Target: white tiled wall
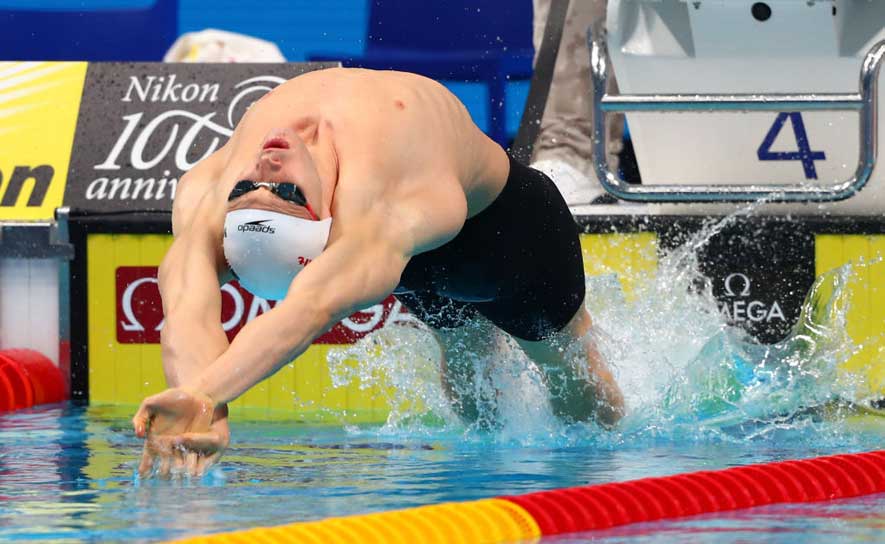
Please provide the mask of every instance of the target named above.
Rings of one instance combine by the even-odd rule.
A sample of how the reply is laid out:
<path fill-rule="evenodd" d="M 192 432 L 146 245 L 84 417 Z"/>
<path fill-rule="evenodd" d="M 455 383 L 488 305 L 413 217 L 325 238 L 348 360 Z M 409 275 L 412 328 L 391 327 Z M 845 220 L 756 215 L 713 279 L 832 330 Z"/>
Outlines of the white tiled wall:
<path fill-rule="evenodd" d="M 9 259 L 0 258 L 0 349 L 21 348 L 30 348 L 41 352 L 57 364 L 59 360 L 59 261 L 54 259 Z"/>

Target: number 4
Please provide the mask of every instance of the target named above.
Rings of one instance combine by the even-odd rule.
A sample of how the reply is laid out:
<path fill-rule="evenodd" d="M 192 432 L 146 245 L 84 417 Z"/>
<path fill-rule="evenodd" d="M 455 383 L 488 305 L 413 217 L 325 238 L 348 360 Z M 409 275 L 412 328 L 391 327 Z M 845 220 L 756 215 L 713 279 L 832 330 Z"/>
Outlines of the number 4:
<path fill-rule="evenodd" d="M 809 144 L 801 113 L 797 112 L 783 112 L 778 114 L 774 123 L 766 135 L 764 140 L 758 149 L 757 153 L 759 161 L 784 161 L 797 160 L 802 162 L 806 179 L 818 179 L 814 161 L 826 159 L 825 153 L 821 151 L 812 151 Z M 798 151 L 783 152 L 771 151 L 771 147 L 785 124 L 788 117 L 791 121 Z"/>

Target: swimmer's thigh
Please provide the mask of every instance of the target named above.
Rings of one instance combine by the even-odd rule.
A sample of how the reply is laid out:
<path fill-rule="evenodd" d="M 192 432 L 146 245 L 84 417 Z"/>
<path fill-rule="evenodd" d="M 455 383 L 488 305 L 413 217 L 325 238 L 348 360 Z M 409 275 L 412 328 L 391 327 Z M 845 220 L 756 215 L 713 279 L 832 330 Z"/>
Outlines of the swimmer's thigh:
<path fill-rule="evenodd" d="M 471 323 L 455 328 L 433 330 L 444 354 L 440 364 L 440 373 L 442 386 L 456 413 L 466 422 L 480 421 L 483 425 L 491 426 L 497 418 L 497 410 L 496 403 L 497 393 L 492 380 L 492 371 L 498 355 L 506 342 L 506 335 L 487 320 L 477 315 Z"/>
<path fill-rule="evenodd" d="M 432 293 L 423 292 L 397 295 L 398 299 L 420 320 L 429 326 L 440 345 L 442 356 L 440 363 L 441 383 L 454 411 L 467 422 L 474 422 L 483 414 L 493 415 L 494 391 L 490 383 L 489 362 L 504 341 L 504 335 L 491 323 L 476 312 L 473 304 L 451 300 Z"/>
<path fill-rule="evenodd" d="M 623 396 L 607 363 L 599 351 L 592 330 L 592 320 L 585 307 L 581 306 L 565 327 L 538 341 L 516 339 L 521 348 L 535 363 L 543 375 L 550 394 L 551 407 L 556 415 L 570 421 L 581 421 L 594 419 L 605 425 L 613 425 L 623 416 Z"/>
<path fill-rule="evenodd" d="M 581 306 L 572 319 L 560 330 L 554 331 L 537 340 L 515 339 L 521 348 L 536 365 L 543 375 L 549 391 L 552 408 L 558 416 L 573 420 L 587 420 L 595 412 L 596 400 L 592 390 L 588 386 L 590 382 L 588 359 L 597 353 L 592 343 L 585 342 L 583 337 L 588 332 L 590 320 L 585 308 Z M 593 355 L 588 353 L 588 348 L 592 349 Z"/>

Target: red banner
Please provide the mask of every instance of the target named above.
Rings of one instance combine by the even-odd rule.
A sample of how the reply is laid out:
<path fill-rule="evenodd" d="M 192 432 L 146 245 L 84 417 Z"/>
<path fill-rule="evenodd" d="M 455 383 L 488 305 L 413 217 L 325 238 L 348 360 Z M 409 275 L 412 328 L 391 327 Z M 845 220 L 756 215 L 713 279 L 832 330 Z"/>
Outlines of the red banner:
<path fill-rule="evenodd" d="M 118 343 L 158 344 L 163 323 L 163 313 L 157 278 L 158 266 L 142 267 L 122 266 L 116 269 L 116 326 Z M 405 308 L 391 295 L 381 303 L 356 313 L 338 323 L 314 342 L 318 344 L 350 344 L 391 322 L 412 320 Z M 230 282 L 221 287 L 222 305 L 221 323 L 229 339 L 233 339 L 242 327 L 251 320 L 272 308 L 276 303 L 252 295 L 236 282 Z"/>

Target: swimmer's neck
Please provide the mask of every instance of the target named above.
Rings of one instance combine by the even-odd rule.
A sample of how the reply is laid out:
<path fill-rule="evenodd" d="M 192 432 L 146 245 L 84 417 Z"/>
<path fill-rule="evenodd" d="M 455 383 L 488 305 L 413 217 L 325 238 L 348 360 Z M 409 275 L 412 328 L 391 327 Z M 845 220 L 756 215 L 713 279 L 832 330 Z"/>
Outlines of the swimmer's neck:
<path fill-rule="evenodd" d="M 298 136 L 304 143 L 316 167 L 322 187 L 322 201 L 318 207 L 312 211 L 321 218 L 330 217 L 332 213 L 335 191 L 338 185 L 340 169 L 339 153 L 335 141 L 335 133 L 334 126 L 331 120 L 319 114 L 303 114 L 295 119 L 291 126 Z"/>

